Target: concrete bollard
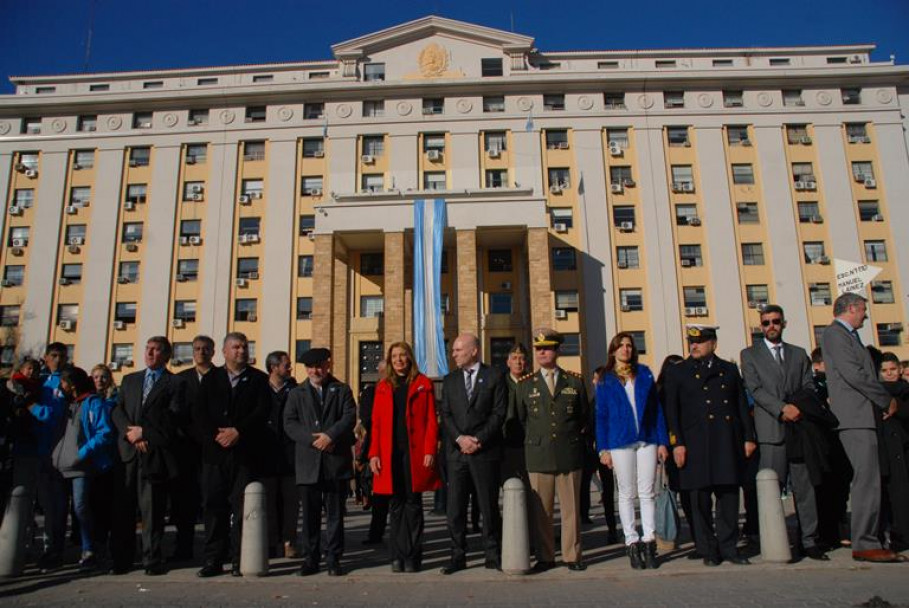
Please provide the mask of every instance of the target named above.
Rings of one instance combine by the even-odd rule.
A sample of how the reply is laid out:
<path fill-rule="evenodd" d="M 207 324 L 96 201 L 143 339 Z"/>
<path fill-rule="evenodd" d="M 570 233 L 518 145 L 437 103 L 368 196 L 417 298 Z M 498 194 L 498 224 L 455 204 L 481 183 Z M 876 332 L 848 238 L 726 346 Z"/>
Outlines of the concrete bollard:
<path fill-rule="evenodd" d="M 247 485 L 244 493 L 240 570 L 244 576 L 264 576 L 268 574 L 269 565 L 268 560 L 269 550 L 268 543 L 267 502 L 265 486 L 259 482 L 252 482 Z"/>
<path fill-rule="evenodd" d="M 757 488 L 761 551 L 761 560 L 768 562 L 785 563 L 791 561 L 792 558 L 781 497 L 779 480 L 776 472 L 771 469 L 761 469 L 757 475 Z"/>
<path fill-rule="evenodd" d="M 502 571 L 508 574 L 526 574 L 530 567 L 530 550 L 528 529 L 528 501 L 524 484 L 519 478 L 509 478 L 504 485 L 503 515 L 502 558 Z"/>
<path fill-rule="evenodd" d="M 25 486 L 15 486 L 12 491 L 4 515 L 2 525 L 0 529 L 0 577 L 5 578 L 19 576 L 24 568 L 26 537 L 31 510 L 31 498 Z"/>

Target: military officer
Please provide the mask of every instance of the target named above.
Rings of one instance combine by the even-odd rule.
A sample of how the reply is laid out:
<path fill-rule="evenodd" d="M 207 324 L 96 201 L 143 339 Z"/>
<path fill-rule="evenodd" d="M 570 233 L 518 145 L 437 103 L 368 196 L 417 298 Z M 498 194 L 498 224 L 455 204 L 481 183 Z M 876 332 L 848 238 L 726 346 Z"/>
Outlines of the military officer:
<path fill-rule="evenodd" d="M 562 516 L 561 538 L 562 558 L 570 570 L 584 570 L 580 538 L 580 495 L 585 443 L 582 436 L 586 431 L 589 405 L 584 380 L 579 374 L 560 368 L 557 363 L 562 337 L 552 329 L 544 328 L 535 331 L 533 343 L 538 372 L 521 377 L 514 392 L 513 413 L 524 428 L 526 466 L 532 492 L 530 498 L 537 560 L 533 570 L 540 572 L 555 566 L 553 518 L 555 492 L 557 492 Z"/>
<path fill-rule="evenodd" d="M 748 559 L 739 555 L 736 548 L 739 493 L 746 459 L 751 457 L 756 448 L 756 437 L 752 418 L 748 409 L 743 381 L 735 364 L 721 359 L 715 355 L 717 342 L 716 327 L 689 324 L 686 330 L 690 356 L 683 362 L 667 369 L 665 383 L 665 407 L 674 459 L 679 469 L 680 489 L 691 491 L 693 516 L 697 551 L 708 566 L 719 565 L 723 559 L 738 565 L 748 565 Z M 716 497 L 716 522 L 714 527 L 711 498 Z"/>

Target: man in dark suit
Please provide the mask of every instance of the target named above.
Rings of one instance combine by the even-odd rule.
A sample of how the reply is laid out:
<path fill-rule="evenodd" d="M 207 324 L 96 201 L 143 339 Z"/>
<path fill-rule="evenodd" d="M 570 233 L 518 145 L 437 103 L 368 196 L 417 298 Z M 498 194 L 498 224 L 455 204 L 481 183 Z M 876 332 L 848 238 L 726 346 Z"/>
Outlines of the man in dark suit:
<path fill-rule="evenodd" d="M 761 312 L 760 316 L 763 338 L 741 352 L 742 370 L 745 386 L 755 401 L 754 422 L 759 446 L 760 469 L 771 468 L 777 473 L 781 486 L 786 486 L 787 477 L 791 477 L 801 535 L 801 546 L 806 555 L 812 559 L 825 561 L 829 559 L 818 545 L 818 514 L 815 492 L 805 462 L 788 462 L 785 425 L 797 424 L 802 414 L 791 400 L 799 391 L 814 392 L 814 386 L 810 359 L 804 349 L 784 342 L 783 335 L 786 325 L 783 309 L 776 305 L 768 305 Z"/>
<path fill-rule="evenodd" d="M 903 557 L 893 551 L 883 548 L 879 539 L 881 491 L 881 480 L 877 429 L 883 418 L 891 416 L 897 412 L 898 403 L 885 389 L 878 378 L 878 373 L 867 350 L 863 345 L 857 331 L 864 323 L 866 316 L 866 299 L 859 294 L 845 292 L 834 301 L 834 320 L 823 332 L 821 344 L 832 411 L 839 421 L 839 436 L 854 472 L 851 488 L 851 527 L 853 558 L 858 561 L 886 562 L 903 561 Z"/>
<path fill-rule="evenodd" d="M 329 576 L 342 576 L 344 572 L 340 563 L 344 548 L 343 508 L 349 482 L 353 475 L 353 432 L 356 421 L 356 405 L 350 387 L 331 375 L 331 352 L 324 348 L 315 348 L 304 353 L 301 358 L 307 373 L 307 379 L 289 393 L 284 413 L 284 431 L 295 443 L 295 461 L 296 481 L 302 507 L 302 563 L 299 575 L 304 576 L 317 573 L 322 552 L 320 534 L 323 503 L 326 511 L 325 559 Z"/>
<path fill-rule="evenodd" d="M 201 502 L 200 481 L 201 459 L 200 442 L 197 436 L 192 416 L 195 407 L 202 378 L 213 366 L 214 342 L 210 337 L 199 335 L 192 341 L 194 366 L 176 374 L 184 381 L 185 395 L 185 405 L 182 413 L 178 418 L 178 438 L 175 446 L 179 462 L 178 476 L 170 485 L 171 521 L 176 527 L 176 548 L 170 559 L 175 562 L 192 560 L 196 524 Z"/>
<path fill-rule="evenodd" d="M 142 517 L 143 564 L 147 575 L 160 575 L 166 572 L 162 547 L 165 524 L 164 516 L 167 497 L 167 482 L 176 477 L 179 465 L 173 447 L 177 432 L 177 418 L 184 409 L 184 381 L 169 372 L 165 367 L 172 354 L 171 344 L 164 336 L 149 338 L 144 351 L 145 370 L 129 374 L 123 380 L 112 416 L 118 435 L 118 448 L 122 466 L 117 467 L 112 545 L 113 573 L 122 575 L 131 569 L 135 552 L 135 515 L 137 504 Z"/>
<path fill-rule="evenodd" d="M 501 520 L 498 508 L 498 472 L 502 457 L 502 428 L 506 417 L 508 388 L 500 371 L 479 362 L 479 339 L 473 334 L 460 334 L 453 343 L 452 356 L 457 367 L 444 378 L 440 406 L 441 421 L 445 429 L 443 448 L 446 452 L 446 462 L 448 477 L 447 520 L 452 542 L 452 562 L 440 570 L 444 574 L 450 574 L 466 568 L 467 538 L 467 510 L 472 482 L 482 518 L 482 532 L 485 555 L 485 568 L 500 569 L 501 549 L 500 544 Z"/>
<path fill-rule="evenodd" d="M 243 500 L 246 485 L 255 480 L 253 472 L 257 454 L 263 453 L 266 434 L 265 424 L 271 407 L 268 378 L 265 373 L 249 366 L 249 347 L 246 335 L 234 331 L 225 336 L 222 349 L 225 365 L 213 368 L 204 375 L 200 386 L 193 417 L 202 448 L 203 517 L 205 526 L 204 565 L 196 574 L 201 577 L 221 575 L 224 562 L 231 558 L 233 576 L 240 576 L 240 537 L 243 518 Z"/>
<path fill-rule="evenodd" d="M 735 365 L 716 356 L 716 327 L 689 325 L 686 332 L 690 351 L 690 358 L 666 369 L 665 388 L 665 407 L 674 460 L 679 469 L 680 489 L 691 491 L 696 547 L 706 566 L 717 566 L 724 560 L 744 566 L 751 562 L 738 554 L 736 545 L 738 528 L 739 496 L 746 461 L 757 448 L 753 422 L 749 412 L 743 382 Z M 716 522 L 714 527 L 712 500 L 716 498 Z"/>
<path fill-rule="evenodd" d="M 363 540 L 363 545 L 372 545 L 381 543 L 387 525 L 389 509 L 389 495 L 373 494 L 369 498 L 371 517 L 367 538 Z M 372 440 L 372 414 L 375 395 L 375 384 L 372 384 L 362 391 L 360 398 L 360 421 L 366 432 L 365 438 L 360 448 L 359 463 L 365 470 L 369 472 L 369 451 Z M 386 364 L 384 358 L 378 362 L 376 373 L 380 379 L 384 377 Z"/>

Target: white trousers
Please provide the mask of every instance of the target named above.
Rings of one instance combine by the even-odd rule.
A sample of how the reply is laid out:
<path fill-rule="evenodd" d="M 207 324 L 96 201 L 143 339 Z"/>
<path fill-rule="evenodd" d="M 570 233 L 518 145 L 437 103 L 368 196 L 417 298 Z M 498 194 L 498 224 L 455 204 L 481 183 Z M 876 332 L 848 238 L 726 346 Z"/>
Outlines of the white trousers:
<path fill-rule="evenodd" d="M 657 467 L 657 445 L 639 442 L 622 448 L 610 450 L 618 492 L 619 514 L 626 545 L 631 545 L 641 540 L 648 542 L 655 540 L 655 483 Z M 635 496 L 639 497 L 641 522 L 643 534 L 639 536 L 635 523 Z"/>

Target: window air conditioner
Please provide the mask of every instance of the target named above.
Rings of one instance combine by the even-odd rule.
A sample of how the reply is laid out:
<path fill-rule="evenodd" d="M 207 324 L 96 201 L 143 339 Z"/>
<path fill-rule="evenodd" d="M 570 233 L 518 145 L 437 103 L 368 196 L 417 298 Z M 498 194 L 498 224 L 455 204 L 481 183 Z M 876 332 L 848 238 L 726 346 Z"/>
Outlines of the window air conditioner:
<path fill-rule="evenodd" d="M 76 214 L 78 211 L 78 207 L 74 205 L 68 205 L 70 206 L 66 206 L 65 210 L 67 214 L 72 215 Z"/>
<path fill-rule="evenodd" d="M 708 311 L 707 307 L 696 307 L 695 309 L 697 317 L 698 316 L 706 316 L 708 315 Z"/>
<path fill-rule="evenodd" d="M 442 153 L 438 150 L 429 150 L 427 153 L 428 160 L 433 161 L 437 161 L 441 160 Z"/>
<path fill-rule="evenodd" d="M 615 194 L 623 193 L 624 189 L 624 188 L 623 184 L 619 183 L 612 183 L 611 186 L 611 192 Z"/>
<path fill-rule="evenodd" d="M 497 148 L 491 148 L 488 150 L 488 154 L 490 158 L 497 159 L 501 157 L 501 150 Z"/>
<path fill-rule="evenodd" d="M 189 244 L 192 245 L 200 245 L 202 241 L 201 237 L 199 236 L 190 236 L 188 239 Z"/>
<path fill-rule="evenodd" d="M 364 164 L 372 164 L 376 161 L 373 155 L 365 154 L 361 156 L 361 163 Z"/>
<path fill-rule="evenodd" d="M 627 304 L 622 304 L 621 307 L 621 311 L 624 312 L 630 312 L 631 310 L 631 306 Z"/>
<path fill-rule="evenodd" d="M 627 178 L 623 180 L 623 184 L 624 186 L 629 188 L 637 186 L 636 185 L 636 183 L 633 179 Z"/>
<path fill-rule="evenodd" d="M 195 202 L 198 202 L 203 200 L 204 198 L 203 194 L 199 193 L 196 193 L 191 195 L 191 200 Z"/>
<path fill-rule="evenodd" d="M 247 321 L 252 322 L 256 322 L 257 320 L 257 314 L 255 313 L 249 313 L 247 317 Z"/>
<path fill-rule="evenodd" d="M 71 331 L 74 325 L 73 321 L 68 319 L 64 319 L 59 322 L 58 325 L 59 328 L 65 331 Z"/>
<path fill-rule="evenodd" d="M 176 318 L 172 320 L 172 327 L 177 329 L 186 327 L 185 326 L 185 321 L 180 318 Z"/>
<path fill-rule="evenodd" d="M 76 237 L 73 237 L 69 238 L 68 243 L 69 245 L 74 246 L 79 246 L 84 244 L 84 237 L 74 236 Z"/>
<path fill-rule="evenodd" d="M 823 217 L 820 215 L 813 215 L 811 218 L 811 222 L 816 224 L 823 223 Z"/>
<path fill-rule="evenodd" d="M 322 158 L 326 155 L 325 154 L 324 150 L 317 150 L 313 152 L 312 156 L 315 158 Z"/>
<path fill-rule="evenodd" d="M 884 221 L 884 216 L 881 214 L 876 214 L 872 216 L 871 220 L 876 222 L 880 222 Z"/>
<path fill-rule="evenodd" d="M 123 330 L 125 327 L 125 322 L 120 320 L 115 320 L 113 323 L 113 328 L 116 330 Z"/>
<path fill-rule="evenodd" d="M 124 209 L 127 211 L 131 211 L 135 210 L 136 206 L 136 202 L 129 200 L 131 201 L 126 201 L 124 204 Z"/>
<path fill-rule="evenodd" d="M 259 278 L 259 273 L 256 271 L 252 271 L 254 272 L 249 272 L 246 277 L 250 280 L 258 280 Z"/>
<path fill-rule="evenodd" d="M 554 184 L 550 186 L 550 192 L 553 194 L 561 194 L 563 190 L 560 184 Z"/>
<path fill-rule="evenodd" d="M 175 281 L 178 282 L 185 282 L 186 278 L 184 274 L 178 273 L 175 277 Z"/>
<path fill-rule="evenodd" d="M 620 222 L 619 227 L 620 232 L 632 232 L 634 229 L 634 222 L 626 221 L 622 221 L 624 222 Z"/>
<path fill-rule="evenodd" d="M 58 282 L 60 286 L 65 286 L 70 284 L 70 280 L 69 279 L 65 277 L 61 277 Z"/>
<path fill-rule="evenodd" d="M 20 206 L 12 205 L 14 206 L 10 206 L 9 211 L 10 215 L 16 216 L 20 216 L 23 214 L 23 210 Z"/>
<path fill-rule="evenodd" d="M 800 143 L 804 145 L 808 145 L 812 144 L 812 138 L 808 136 L 802 136 L 800 139 Z"/>
<path fill-rule="evenodd" d="M 243 278 L 236 278 L 235 283 L 236 287 L 240 288 L 244 288 L 247 287 L 247 279 Z"/>
<path fill-rule="evenodd" d="M 693 317 L 691 316 L 697 316 L 697 308 L 693 307 L 685 307 L 684 312 L 685 316 Z"/>
<path fill-rule="evenodd" d="M 694 226 L 696 227 L 701 225 L 701 221 L 699 217 L 697 216 L 691 216 L 687 218 L 687 224 L 690 226 Z"/>
<path fill-rule="evenodd" d="M 566 223 L 558 222 L 560 223 L 555 223 L 553 226 L 554 231 L 558 233 L 565 233 L 569 230 Z"/>
<path fill-rule="evenodd" d="M 109 369 L 112 371 L 119 371 L 121 367 L 121 363 L 118 361 L 113 361 L 108 364 Z"/>
<path fill-rule="evenodd" d="M 127 284 L 131 283 L 131 279 L 127 276 L 121 276 L 116 280 L 121 284 Z"/>
<path fill-rule="evenodd" d="M 562 309 L 556 309 L 555 312 L 555 318 L 558 319 L 562 320 L 567 319 L 568 314 L 566 310 Z"/>
<path fill-rule="evenodd" d="M 740 140 L 740 145 L 746 147 L 750 147 L 753 145 L 750 139 L 745 138 Z"/>
<path fill-rule="evenodd" d="M 245 204 L 249 204 L 251 200 L 249 195 L 247 194 L 241 194 L 239 198 L 239 203 L 245 205 Z"/>
<path fill-rule="evenodd" d="M 138 251 L 138 244 L 134 242 L 130 242 L 126 244 L 126 250 L 130 252 L 134 252 Z"/>
<path fill-rule="evenodd" d="M 34 178 L 37 177 L 37 170 L 35 169 L 27 169 L 24 173 L 26 177 L 30 178 Z"/>
<path fill-rule="evenodd" d="M 318 197 L 322 196 L 322 189 L 320 188 L 313 188 L 308 191 L 309 196 Z"/>
<path fill-rule="evenodd" d="M 687 258 L 682 258 L 680 261 L 682 267 L 689 267 L 693 266 L 693 262 L 691 259 Z"/>
<path fill-rule="evenodd" d="M 830 258 L 827 256 L 821 256 L 817 258 L 817 263 L 818 263 L 822 265 L 829 265 L 830 263 Z"/>
<path fill-rule="evenodd" d="M 628 264 L 627 261 L 621 261 L 617 262 L 617 267 L 621 269 L 625 269 L 628 268 Z"/>
<path fill-rule="evenodd" d="M 19 238 L 15 238 L 11 240 L 12 247 L 24 247 L 28 244 L 27 243 L 26 239 Z"/>
<path fill-rule="evenodd" d="M 872 178 L 865 178 L 864 183 L 865 187 L 869 189 L 875 189 L 876 187 L 876 180 Z"/>

